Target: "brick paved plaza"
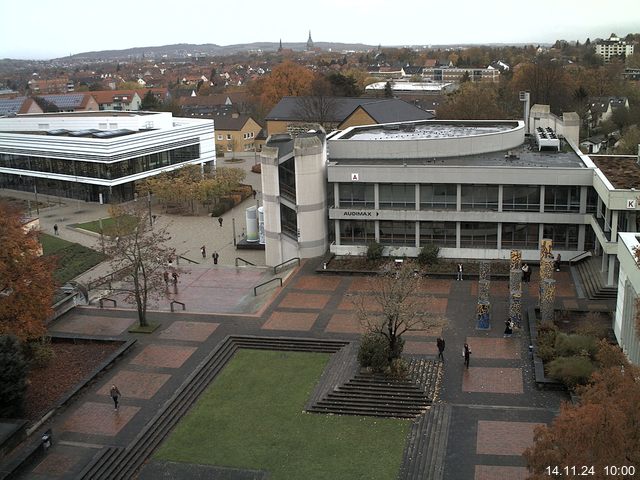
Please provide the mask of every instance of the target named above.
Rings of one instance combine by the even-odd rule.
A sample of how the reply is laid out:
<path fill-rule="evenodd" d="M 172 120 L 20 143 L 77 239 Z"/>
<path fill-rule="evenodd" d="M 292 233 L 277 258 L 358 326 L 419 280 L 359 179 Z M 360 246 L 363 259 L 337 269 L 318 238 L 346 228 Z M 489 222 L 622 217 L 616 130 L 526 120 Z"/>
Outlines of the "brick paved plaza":
<path fill-rule="evenodd" d="M 134 348 L 43 427 L 52 428 L 55 436 L 54 446 L 44 458 L 35 464 L 24 478 L 45 479 L 73 479 L 101 446 L 127 446 L 199 364 L 229 335 L 258 335 L 355 340 L 362 331 L 354 303 L 364 294 L 366 309 L 374 314 L 380 309 L 373 301 L 369 301 L 371 285 L 368 277 L 319 275 L 314 272 L 317 261 L 308 261 L 296 270 L 283 273 L 286 284 L 258 297 L 253 296 L 252 288 L 264 278 L 264 270 L 215 267 L 199 267 L 181 278 L 179 298 L 186 299 L 188 310 L 171 313 L 163 306 L 150 314 L 150 318 L 161 325 L 153 334 L 131 334 L 127 329 L 136 322 L 133 310 L 80 307 L 69 313 L 50 326 L 53 332 L 138 339 Z M 443 478 L 447 480 L 484 480 L 525 479 L 527 470 L 521 452 L 533 443 L 534 426 L 548 423 L 557 412 L 565 394 L 537 390 L 534 385 L 525 329 L 510 338 L 502 338 L 503 320 L 506 316 L 508 281 L 496 280 L 491 283 L 492 329 L 483 332 L 475 329 L 475 306 L 477 299 L 477 280 L 427 279 L 416 297 L 426 311 L 449 318 L 447 327 L 405 334 L 405 354 L 434 358 L 437 353 L 435 341 L 440 334 L 446 341 L 444 369 L 439 400 L 452 406 L 452 419 L 448 434 Z M 576 298 L 570 273 L 562 271 L 558 276 L 558 307 L 584 305 L 584 300 Z M 120 409 L 115 413 L 109 394 L 110 384 L 117 384 L 122 394 Z M 469 343 L 472 353 L 470 369 L 464 367 L 461 353 L 464 342 Z M 537 285 L 533 278 L 524 299 L 526 306 L 536 300 Z M 232 315 L 234 302 L 244 302 L 252 307 Z"/>

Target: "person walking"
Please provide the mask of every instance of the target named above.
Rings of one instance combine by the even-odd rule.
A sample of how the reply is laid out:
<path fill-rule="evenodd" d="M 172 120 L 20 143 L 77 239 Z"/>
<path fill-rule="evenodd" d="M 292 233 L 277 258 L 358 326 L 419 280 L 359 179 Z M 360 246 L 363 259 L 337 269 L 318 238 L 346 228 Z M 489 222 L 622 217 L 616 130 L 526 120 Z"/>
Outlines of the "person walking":
<path fill-rule="evenodd" d="M 458 263 L 457 266 L 457 281 L 462 281 L 463 269 L 463 265 L 462 263 Z"/>
<path fill-rule="evenodd" d="M 465 367 L 468 369 L 469 367 L 470 358 L 471 352 L 469 347 L 467 343 L 465 343 L 463 349 L 463 354 Z"/>
<path fill-rule="evenodd" d="M 504 335 L 502 335 L 506 338 L 511 337 L 512 333 L 513 335 L 512 323 L 508 318 L 505 322 L 505 326 Z"/>
<path fill-rule="evenodd" d="M 528 283 L 529 282 L 530 268 L 527 263 L 524 263 L 521 268 L 522 272 L 522 280 L 524 283 Z"/>
<path fill-rule="evenodd" d="M 119 399 L 121 395 L 120 391 L 119 390 L 115 384 L 111 386 L 110 391 L 110 395 L 114 403 L 114 410 L 117 411 L 119 406 Z"/>
<path fill-rule="evenodd" d="M 53 227 L 54 233 L 54 235 L 58 236 L 59 235 L 58 231 L 58 227 L 57 222 L 56 225 L 55 223 Z"/>
<path fill-rule="evenodd" d="M 214 254 L 213 252 L 212 256 L 214 263 L 214 265 L 217 265 L 218 263 L 219 255 L 216 250 L 215 252 L 214 250 Z"/>
<path fill-rule="evenodd" d="M 438 357 L 441 361 L 445 362 L 444 361 L 443 353 L 445 349 L 445 341 L 442 337 L 438 337 L 437 342 L 438 353 Z"/>
<path fill-rule="evenodd" d="M 178 275 L 176 271 L 172 272 L 172 277 L 174 286 L 175 285 L 177 285 L 178 281 Z"/>
<path fill-rule="evenodd" d="M 557 256 L 555 260 L 554 261 L 554 267 L 556 272 L 558 272 L 560 271 L 561 259 L 561 254 L 557 254 Z"/>
<path fill-rule="evenodd" d="M 252 191 L 253 198 L 255 201 L 257 194 L 257 192 L 254 188 Z"/>
<path fill-rule="evenodd" d="M 224 226 L 223 225 L 223 219 L 222 217 L 218 217 L 218 222 L 220 227 Z"/>
<path fill-rule="evenodd" d="M 206 259 L 206 249 L 205 245 L 202 245 L 200 251 L 201 249 L 202 258 L 205 259 Z"/>
<path fill-rule="evenodd" d="M 168 271 L 165 270 L 163 274 L 163 278 L 165 283 L 165 286 L 168 287 L 169 279 L 169 275 Z"/>

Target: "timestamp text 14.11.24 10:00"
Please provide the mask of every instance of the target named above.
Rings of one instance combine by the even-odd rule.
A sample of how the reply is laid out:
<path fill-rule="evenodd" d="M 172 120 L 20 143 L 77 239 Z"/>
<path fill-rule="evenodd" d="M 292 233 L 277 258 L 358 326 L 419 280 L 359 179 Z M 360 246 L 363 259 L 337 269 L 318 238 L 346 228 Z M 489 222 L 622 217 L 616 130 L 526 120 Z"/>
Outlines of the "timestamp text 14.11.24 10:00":
<path fill-rule="evenodd" d="M 619 477 L 624 478 L 635 477 L 636 467 L 632 465 L 628 466 L 625 465 L 621 466 L 614 465 L 604 466 L 601 472 L 593 466 L 582 465 L 584 466 L 547 466 L 545 469 L 546 474 L 553 477 L 572 476 L 570 477 L 578 476 Z"/>

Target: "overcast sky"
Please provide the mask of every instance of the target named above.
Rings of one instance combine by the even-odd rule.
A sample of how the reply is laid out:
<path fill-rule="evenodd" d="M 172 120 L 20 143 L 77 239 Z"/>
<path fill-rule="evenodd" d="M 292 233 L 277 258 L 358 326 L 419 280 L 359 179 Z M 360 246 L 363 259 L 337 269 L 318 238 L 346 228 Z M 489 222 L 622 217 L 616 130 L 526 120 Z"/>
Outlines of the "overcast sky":
<path fill-rule="evenodd" d="M 0 7 L 3 24 L 0 30 L 0 58 L 49 59 L 82 52 L 183 43 L 212 43 L 223 45 L 261 41 L 305 42 L 310 29 L 314 41 L 323 41 L 391 45 L 415 45 L 477 43 L 549 43 L 559 39 L 583 41 L 587 38 L 607 37 L 613 32 L 621 36 L 631 33 L 640 33 L 640 0 L 617 0 L 608 6 L 603 0 L 401 0 L 331 0 L 313 1 L 293 0 L 223 2 L 213 1 L 194 2 L 138 1 L 111 0 L 104 2 L 91 2 L 76 0 L 31 0 L 26 2 L 3 0 Z"/>

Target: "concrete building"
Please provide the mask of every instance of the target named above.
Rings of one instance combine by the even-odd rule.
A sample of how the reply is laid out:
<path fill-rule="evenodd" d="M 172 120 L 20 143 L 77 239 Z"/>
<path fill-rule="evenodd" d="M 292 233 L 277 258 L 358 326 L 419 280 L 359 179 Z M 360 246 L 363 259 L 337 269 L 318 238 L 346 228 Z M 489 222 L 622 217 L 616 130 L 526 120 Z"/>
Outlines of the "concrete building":
<path fill-rule="evenodd" d="M 636 262 L 635 251 L 640 248 L 639 235 L 635 233 L 624 232 L 619 234 L 617 256 L 619 263 L 618 293 L 615 319 L 613 327 L 617 341 L 631 362 L 640 366 L 640 337 L 638 333 L 636 316 L 639 312 L 638 295 L 640 291 L 640 270 Z"/>
<path fill-rule="evenodd" d="M 327 250 L 328 246 L 326 190 L 326 145 L 324 133 L 309 133 L 293 138 L 289 135 L 273 135 L 269 138 L 260 155 L 262 172 L 262 189 L 264 213 L 264 232 L 266 239 L 265 257 L 267 265 L 274 266 L 295 257 L 306 258 L 323 255 Z"/>
<path fill-rule="evenodd" d="M 212 120 L 177 118 L 166 112 L 126 112 L 107 111 L 19 115 L 14 117 L 0 118 L 0 187 L 92 201 L 112 202 L 133 199 L 136 181 L 190 164 L 215 165 L 214 125 Z"/>
<path fill-rule="evenodd" d="M 623 56 L 627 57 L 634 54 L 634 45 L 621 40 L 613 32 L 609 39 L 596 42 L 595 49 L 595 53 L 604 59 L 605 63 L 609 63 L 612 57 Z"/>

